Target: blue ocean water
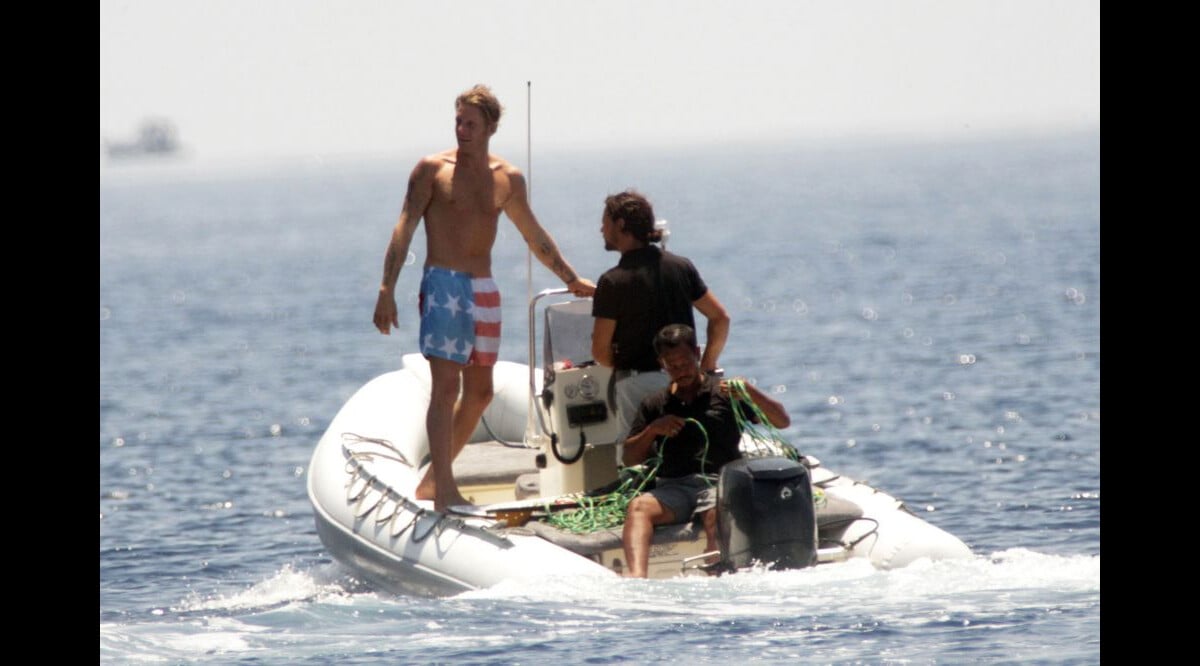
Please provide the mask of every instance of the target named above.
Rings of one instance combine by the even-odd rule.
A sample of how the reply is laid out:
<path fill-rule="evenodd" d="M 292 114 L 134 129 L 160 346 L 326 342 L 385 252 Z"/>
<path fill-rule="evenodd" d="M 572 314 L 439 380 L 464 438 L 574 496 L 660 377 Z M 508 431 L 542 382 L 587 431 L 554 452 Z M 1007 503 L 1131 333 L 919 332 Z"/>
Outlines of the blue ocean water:
<path fill-rule="evenodd" d="M 691 258 L 735 319 L 722 366 L 773 390 L 793 415 L 790 441 L 828 466 L 886 490 L 971 546 L 976 558 L 881 571 L 855 561 L 799 571 L 657 581 L 536 580 L 439 600 L 390 596 L 365 587 L 329 558 L 317 537 L 303 481 L 311 450 L 340 405 L 366 380 L 398 367 L 401 355 L 415 350 L 415 298 L 424 245 L 419 238 L 398 285 L 402 329 L 385 338 L 370 321 L 386 245 L 415 156 L 207 169 L 186 164 L 102 168 L 100 179 L 100 661 L 104 663 L 557 663 L 762 661 L 770 663 L 1098 663 L 1100 659 L 1100 254 L 1099 131 L 980 139 L 710 146 L 629 154 L 545 152 L 530 168 L 535 211 L 580 273 L 594 278 L 617 260 L 599 238 L 603 196 L 632 185 L 648 194 L 673 231 L 667 248 Z M 526 363 L 527 253 L 514 227 L 502 218 L 493 269 L 504 297 L 505 335 L 500 358 Z M 560 285 L 535 261 L 533 290 Z"/>

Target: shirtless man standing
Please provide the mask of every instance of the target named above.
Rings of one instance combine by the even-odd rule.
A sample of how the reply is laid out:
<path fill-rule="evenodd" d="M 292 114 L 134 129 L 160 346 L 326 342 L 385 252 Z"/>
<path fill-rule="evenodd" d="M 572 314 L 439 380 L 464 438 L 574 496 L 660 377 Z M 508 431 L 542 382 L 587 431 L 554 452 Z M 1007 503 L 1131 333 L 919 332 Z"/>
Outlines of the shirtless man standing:
<path fill-rule="evenodd" d="M 436 511 L 466 503 L 453 476 L 452 462 L 464 447 L 493 396 L 493 367 L 497 359 L 500 337 L 500 296 L 491 275 L 491 255 L 501 211 L 513 222 L 538 260 L 557 276 L 578 297 L 592 296 L 596 285 L 578 277 L 530 209 L 523 173 L 501 157 L 489 154 L 489 140 L 497 129 L 502 107 L 489 88 L 479 84 L 457 97 L 455 118 L 457 147 L 422 158 L 412 171 L 401 212 L 386 251 L 382 279 L 374 315 L 375 328 L 386 335 L 399 326 L 394 289 L 416 228 L 422 218 L 426 220 L 427 255 L 420 290 L 420 351 L 429 360 L 432 380 L 430 405 L 425 419 L 432 463 L 415 491 L 417 499 L 433 499 Z"/>

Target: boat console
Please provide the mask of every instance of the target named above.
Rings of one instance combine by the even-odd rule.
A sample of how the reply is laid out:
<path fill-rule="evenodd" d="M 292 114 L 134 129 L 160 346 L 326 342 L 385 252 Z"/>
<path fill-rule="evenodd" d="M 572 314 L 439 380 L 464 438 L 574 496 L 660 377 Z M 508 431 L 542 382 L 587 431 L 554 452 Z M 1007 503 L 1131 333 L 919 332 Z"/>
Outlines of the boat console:
<path fill-rule="evenodd" d="M 594 363 L 591 350 L 592 319 L 590 298 L 550 303 L 544 308 L 542 386 L 538 392 L 533 374 L 535 365 L 533 335 L 530 342 L 530 383 L 534 415 L 530 420 L 526 436 L 527 445 L 540 447 L 543 452 L 538 458 L 540 492 L 544 497 L 589 491 L 617 480 L 617 426 L 610 388 L 613 369 Z M 530 302 L 530 331 L 535 330 L 535 309 L 543 297 L 570 293 L 563 289 L 549 289 L 535 296 Z"/>

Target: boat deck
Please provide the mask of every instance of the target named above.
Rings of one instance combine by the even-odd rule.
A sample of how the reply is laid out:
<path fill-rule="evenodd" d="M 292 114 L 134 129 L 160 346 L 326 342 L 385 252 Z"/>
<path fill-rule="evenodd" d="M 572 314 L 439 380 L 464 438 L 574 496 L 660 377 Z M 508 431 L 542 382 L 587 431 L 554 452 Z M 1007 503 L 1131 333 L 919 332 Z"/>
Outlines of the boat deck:
<path fill-rule="evenodd" d="M 522 475 L 538 472 L 535 459 L 540 449 L 509 446 L 496 441 L 468 444 L 453 463 L 454 475 L 464 494 L 474 503 L 491 503 L 522 499 L 517 496 L 517 478 Z"/>

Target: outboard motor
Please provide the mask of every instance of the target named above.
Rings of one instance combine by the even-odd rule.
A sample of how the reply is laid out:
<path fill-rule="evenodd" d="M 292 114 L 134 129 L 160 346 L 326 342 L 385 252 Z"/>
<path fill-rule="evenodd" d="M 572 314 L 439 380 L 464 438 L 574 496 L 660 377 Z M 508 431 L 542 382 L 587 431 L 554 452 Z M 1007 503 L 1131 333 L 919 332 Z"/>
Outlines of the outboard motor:
<path fill-rule="evenodd" d="M 717 501 L 717 527 L 721 555 L 720 568 L 729 572 L 749 566 L 756 561 L 775 569 L 803 568 L 817 564 L 817 527 L 809 471 L 803 464 L 784 457 L 761 457 L 732 461 L 722 467 L 719 479 Z"/>

